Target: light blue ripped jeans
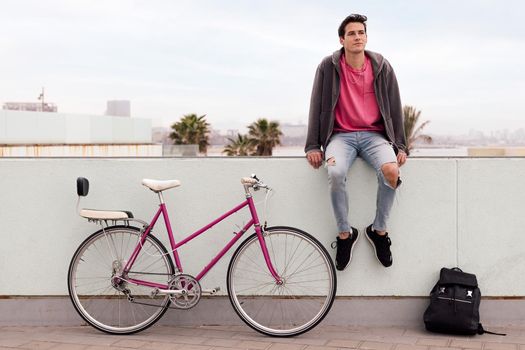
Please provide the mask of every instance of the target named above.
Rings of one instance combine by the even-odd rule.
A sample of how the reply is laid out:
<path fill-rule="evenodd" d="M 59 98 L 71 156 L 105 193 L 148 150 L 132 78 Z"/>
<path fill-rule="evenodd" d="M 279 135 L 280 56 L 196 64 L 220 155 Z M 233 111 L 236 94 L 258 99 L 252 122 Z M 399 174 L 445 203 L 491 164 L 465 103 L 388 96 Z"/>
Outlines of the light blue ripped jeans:
<path fill-rule="evenodd" d="M 339 232 L 351 232 L 348 217 L 349 207 L 346 186 L 347 175 L 350 167 L 358 156 L 362 158 L 375 169 L 378 180 L 378 186 L 375 218 L 373 224 L 374 230 L 386 231 L 388 218 L 395 198 L 395 191 L 384 177 L 381 168 L 386 163 L 397 163 L 397 158 L 390 142 L 377 132 L 360 131 L 358 132 L 338 133 L 332 136 L 325 153 L 326 165 L 328 172 L 328 179 L 332 205 Z"/>

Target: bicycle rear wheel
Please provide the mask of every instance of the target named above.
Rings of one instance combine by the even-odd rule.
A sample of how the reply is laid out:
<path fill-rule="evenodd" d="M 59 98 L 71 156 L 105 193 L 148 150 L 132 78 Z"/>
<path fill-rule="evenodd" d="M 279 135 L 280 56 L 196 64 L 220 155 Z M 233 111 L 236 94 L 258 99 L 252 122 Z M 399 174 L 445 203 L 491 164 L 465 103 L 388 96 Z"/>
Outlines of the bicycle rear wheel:
<path fill-rule="evenodd" d="M 153 288 L 134 284 L 125 280 L 131 278 L 166 285 L 174 272 L 174 267 L 171 259 L 166 249 L 158 239 L 152 235 L 148 235 L 136 260 L 130 272 L 121 279 L 114 278 L 115 274 L 123 269 L 139 241 L 140 232 L 138 228 L 130 226 L 112 226 L 94 233 L 81 244 L 75 253 L 71 261 L 68 274 L 68 284 L 69 294 L 75 308 L 83 319 L 92 326 L 102 331 L 113 334 L 128 334 L 140 331 L 154 324 L 166 311 L 170 303 L 169 296 L 152 294 Z"/>
<path fill-rule="evenodd" d="M 266 335 L 286 337 L 301 334 L 315 327 L 328 313 L 334 300 L 336 291 L 336 274 L 331 258 L 319 241 L 307 233 L 295 228 L 287 227 L 273 227 L 265 230 L 264 237 L 273 266 L 284 282 L 278 285 L 268 269 L 256 234 L 249 236 L 237 249 L 230 262 L 227 275 L 227 286 L 230 300 L 236 312 L 248 326 Z"/>

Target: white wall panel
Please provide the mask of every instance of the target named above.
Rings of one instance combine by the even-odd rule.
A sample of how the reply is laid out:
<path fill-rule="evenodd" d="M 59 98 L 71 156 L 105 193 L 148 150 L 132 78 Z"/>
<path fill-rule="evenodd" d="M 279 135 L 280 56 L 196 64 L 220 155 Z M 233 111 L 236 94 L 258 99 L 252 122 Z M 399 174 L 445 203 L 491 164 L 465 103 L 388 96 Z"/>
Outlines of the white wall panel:
<path fill-rule="evenodd" d="M 482 292 L 486 295 L 496 295 L 521 296 L 525 295 L 525 230 L 525 158 L 510 158 L 508 159 L 477 159 L 473 161 L 469 159 L 459 160 L 458 185 L 458 206 L 459 210 L 458 251 L 460 266 L 468 270 L 476 271 Z"/>

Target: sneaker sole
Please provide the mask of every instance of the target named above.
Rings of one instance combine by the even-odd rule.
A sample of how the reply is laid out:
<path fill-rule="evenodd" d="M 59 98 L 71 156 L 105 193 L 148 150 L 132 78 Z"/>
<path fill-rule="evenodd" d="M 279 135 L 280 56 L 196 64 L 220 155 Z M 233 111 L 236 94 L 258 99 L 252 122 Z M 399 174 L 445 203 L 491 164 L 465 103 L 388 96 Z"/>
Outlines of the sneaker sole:
<path fill-rule="evenodd" d="M 340 271 L 344 271 L 348 266 L 352 260 L 353 254 L 354 249 L 358 241 L 360 236 L 358 232 L 358 234 L 357 237 L 352 246 L 348 263 L 346 265 L 342 270 L 338 270 Z"/>
<path fill-rule="evenodd" d="M 393 259 L 391 260 L 391 264 L 389 266 L 385 266 L 378 257 L 377 252 L 375 245 L 372 240 L 369 236 L 367 231 L 365 227 L 365 234 L 368 240 L 372 246 L 374 250 L 374 255 L 380 264 L 385 267 L 390 267 L 392 265 L 393 261 Z"/>

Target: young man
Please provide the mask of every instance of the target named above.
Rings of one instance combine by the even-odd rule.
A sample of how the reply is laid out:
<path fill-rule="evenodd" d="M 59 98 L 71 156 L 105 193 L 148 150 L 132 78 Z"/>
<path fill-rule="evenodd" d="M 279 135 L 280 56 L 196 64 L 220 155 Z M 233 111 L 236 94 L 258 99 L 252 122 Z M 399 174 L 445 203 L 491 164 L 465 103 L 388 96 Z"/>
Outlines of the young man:
<path fill-rule="evenodd" d="M 366 229 L 365 234 L 372 246 L 379 261 L 386 267 L 392 266 L 391 242 L 387 232 L 387 221 L 395 196 L 396 189 L 401 183 L 399 176 L 399 169 L 406 161 L 407 153 L 403 122 L 402 108 L 396 76 L 388 61 L 379 54 L 364 49 L 367 42 L 366 23 L 367 17 L 359 14 L 352 14 L 344 19 L 337 30 L 342 48 L 324 59 L 317 68 L 312 92 L 309 116 L 308 132 L 305 149 L 307 160 L 313 168 L 318 169 L 324 162 L 328 172 L 328 179 L 332 205 L 339 233 L 337 240 L 336 268 L 343 271 L 351 261 L 352 249 L 359 237 L 359 231 L 348 223 L 348 198 L 346 190 L 346 177 L 349 169 L 358 155 L 375 169 L 378 179 L 377 204 L 375 219 Z"/>

